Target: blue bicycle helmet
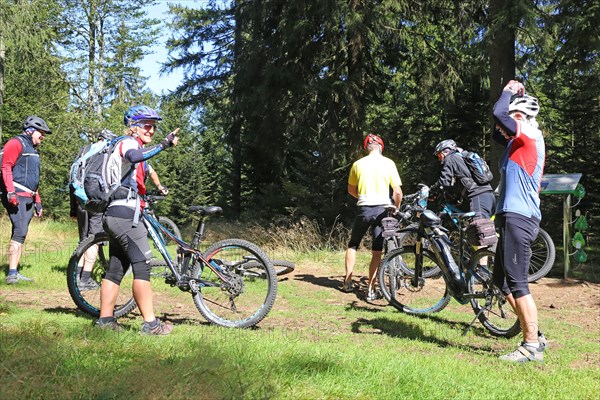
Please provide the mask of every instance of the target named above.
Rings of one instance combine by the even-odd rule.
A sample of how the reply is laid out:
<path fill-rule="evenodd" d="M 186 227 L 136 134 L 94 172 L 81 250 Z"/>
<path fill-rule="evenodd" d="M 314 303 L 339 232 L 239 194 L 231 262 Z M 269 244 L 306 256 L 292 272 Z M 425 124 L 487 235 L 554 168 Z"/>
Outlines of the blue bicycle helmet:
<path fill-rule="evenodd" d="M 124 115 L 124 124 L 129 127 L 133 125 L 137 122 L 143 120 L 150 120 L 161 121 L 162 119 L 158 113 L 153 109 L 147 106 L 143 105 L 131 106 Z"/>

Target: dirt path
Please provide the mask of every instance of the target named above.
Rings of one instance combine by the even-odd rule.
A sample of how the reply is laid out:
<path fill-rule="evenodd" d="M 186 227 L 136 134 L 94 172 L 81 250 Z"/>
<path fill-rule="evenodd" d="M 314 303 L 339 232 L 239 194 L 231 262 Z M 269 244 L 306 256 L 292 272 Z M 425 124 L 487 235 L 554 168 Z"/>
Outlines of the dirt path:
<path fill-rule="evenodd" d="M 545 318 L 554 315 L 558 320 L 586 329 L 598 329 L 600 325 L 600 285 L 578 280 L 567 280 L 552 278 L 544 278 L 530 286 L 540 313 Z M 346 305 L 352 302 L 368 306 L 361 294 L 365 287 L 365 278 L 359 279 L 358 293 L 343 293 L 339 289 L 343 278 L 341 274 L 328 274 L 320 263 L 302 262 L 296 265 L 296 270 L 287 276 L 280 278 L 280 285 L 292 282 L 300 288 L 300 292 L 309 294 L 315 290 L 328 292 L 327 303 Z M 0 292 L 0 298 L 17 303 L 19 307 L 25 307 L 56 312 L 76 313 L 77 311 L 67 291 L 43 290 L 34 291 L 21 289 L 17 286 Z M 166 313 L 167 318 L 181 321 L 204 321 L 187 297 L 175 300 L 170 292 L 155 292 L 155 301 L 157 308 Z M 272 327 L 311 326 L 315 321 L 289 320 L 268 318 L 263 322 Z M 283 300 L 276 303 L 276 307 L 288 307 Z M 375 305 L 384 306 L 385 302 L 379 301 Z"/>

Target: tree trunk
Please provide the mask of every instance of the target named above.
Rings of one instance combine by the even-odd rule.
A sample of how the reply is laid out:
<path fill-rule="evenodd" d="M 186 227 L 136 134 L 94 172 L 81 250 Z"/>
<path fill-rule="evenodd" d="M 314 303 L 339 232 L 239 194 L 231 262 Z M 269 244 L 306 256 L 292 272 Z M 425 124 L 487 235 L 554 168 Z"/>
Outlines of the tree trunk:
<path fill-rule="evenodd" d="M 510 80 L 515 78 L 515 36 L 517 20 L 514 10 L 514 0 L 490 0 L 490 14 L 493 19 L 489 31 L 490 81 L 490 107 L 492 107 L 499 97 L 505 84 Z M 498 167 L 499 159 L 504 149 L 493 141 L 491 141 L 490 152 L 490 167 L 494 175 L 493 185 L 497 186 L 500 176 Z M 494 131 L 495 124 L 492 117 L 490 133 Z M 493 16 L 504 16 L 495 18 Z"/>
<path fill-rule="evenodd" d="M 241 132 L 242 126 L 239 102 L 241 101 L 239 98 L 240 93 L 237 89 L 239 76 L 234 72 L 233 86 L 232 113 L 232 123 L 230 126 L 229 136 L 232 144 L 232 170 L 231 175 L 232 179 L 231 202 L 234 213 L 239 216 L 241 212 L 241 187 L 242 165 L 242 155 Z M 240 9 L 240 3 L 236 1 L 234 5 L 235 22 L 234 45 L 234 61 L 233 69 L 239 68 L 239 58 L 241 55 L 242 37 L 242 33 Z"/>
<path fill-rule="evenodd" d="M 105 47 L 104 24 L 105 18 L 101 16 L 99 23 L 99 31 L 98 44 L 99 48 L 98 55 L 98 63 L 96 69 L 97 70 L 98 82 L 97 98 L 98 100 L 96 106 L 96 115 L 100 117 L 102 113 L 104 98 L 104 53 Z"/>
<path fill-rule="evenodd" d="M 96 10 L 93 2 L 90 6 L 88 17 L 89 36 L 88 43 L 88 85 L 87 114 L 91 116 L 95 111 L 95 99 L 96 95 L 95 88 L 96 62 L 96 58 L 95 54 L 96 50 L 96 36 L 97 32 L 96 17 Z"/>
<path fill-rule="evenodd" d="M 365 89 L 364 64 L 364 54 L 363 27 L 362 22 L 355 22 L 348 30 L 348 80 L 351 87 L 350 91 L 351 95 L 347 105 L 349 112 L 349 135 L 350 143 L 355 144 L 359 144 L 362 140 L 365 117 L 364 97 Z M 359 14 L 362 12 L 362 0 L 350 0 L 350 9 L 352 13 Z"/>

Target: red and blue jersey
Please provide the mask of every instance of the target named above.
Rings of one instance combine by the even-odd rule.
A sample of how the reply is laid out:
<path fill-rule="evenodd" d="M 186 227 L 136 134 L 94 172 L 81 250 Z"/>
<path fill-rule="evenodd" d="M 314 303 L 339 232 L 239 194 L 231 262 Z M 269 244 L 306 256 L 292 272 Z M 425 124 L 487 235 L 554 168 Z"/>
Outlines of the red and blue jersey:
<path fill-rule="evenodd" d="M 510 137 L 509 141 L 496 132 L 493 138 L 500 144 L 505 146 L 505 150 L 499 161 L 500 178 L 499 197 L 496 208 L 496 214 L 511 212 L 541 220 L 540 201 L 539 194 L 545 159 L 545 146 L 542 132 L 536 127 L 522 121 L 516 121 L 508 115 L 508 109 L 511 93 L 504 92 L 494 107 L 494 117 L 498 123 Z"/>

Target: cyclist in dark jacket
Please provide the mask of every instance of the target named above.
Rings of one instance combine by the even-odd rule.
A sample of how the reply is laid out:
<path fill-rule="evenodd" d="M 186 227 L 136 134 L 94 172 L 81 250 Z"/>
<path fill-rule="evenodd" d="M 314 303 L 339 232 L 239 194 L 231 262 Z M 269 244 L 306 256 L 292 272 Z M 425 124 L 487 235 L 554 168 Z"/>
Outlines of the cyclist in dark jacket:
<path fill-rule="evenodd" d="M 9 270 L 6 279 L 7 284 L 15 284 L 19 281 L 33 281 L 18 272 L 17 268 L 21 258 L 23 246 L 28 230 L 29 224 L 34 214 L 38 217 L 42 217 L 42 204 L 38 189 L 40 174 L 40 159 L 36 149 L 46 135 L 52 132 L 44 120 L 36 116 L 29 116 L 23 121 L 23 133 L 5 143 L 1 166 L 2 172 L 2 203 L 9 215 L 12 226 L 12 231 L 8 253 Z"/>
<path fill-rule="evenodd" d="M 462 151 L 452 139 L 446 139 L 436 145 L 434 153 L 438 158 L 441 163 L 441 170 L 439 179 L 431 186 L 432 191 L 441 190 L 451 194 L 451 197 L 458 199 L 462 205 L 468 201 L 469 207 L 469 211 L 477 212 L 480 217 L 490 219 L 494 212 L 495 201 L 493 190 L 490 184 L 480 185 L 474 180 L 469 169 L 466 164 L 462 155 Z"/>

